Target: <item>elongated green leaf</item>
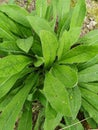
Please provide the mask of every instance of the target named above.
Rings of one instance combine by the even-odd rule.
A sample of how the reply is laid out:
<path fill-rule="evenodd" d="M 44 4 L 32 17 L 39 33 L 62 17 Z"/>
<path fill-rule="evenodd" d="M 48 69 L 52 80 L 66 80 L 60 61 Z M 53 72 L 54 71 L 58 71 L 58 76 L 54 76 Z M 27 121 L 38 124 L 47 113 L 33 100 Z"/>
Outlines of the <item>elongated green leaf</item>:
<path fill-rule="evenodd" d="M 89 45 L 93 45 L 98 44 L 98 30 L 93 30 L 89 32 L 84 36 L 82 37 L 77 41 L 80 43 L 88 44 Z"/>
<path fill-rule="evenodd" d="M 84 46 L 80 45 L 82 46 L 78 46 L 70 50 L 69 52 L 65 53 L 65 54 L 62 58 L 60 62 L 61 63 L 63 64 L 68 63 L 82 63 L 87 61 L 94 57 L 94 56 L 98 54 L 98 46 Z"/>
<path fill-rule="evenodd" d="M 47 104 L 45 112 L 45 117 L 44 130 L 54 130 L 55 129 L 58 124 L 59 126 L 60 121 L 62 117 L 63 116 L 59 113 L 55 113 L 57 112 L 49 105 L 51 104 Z"/>
<path fill-rule="evenodd" d="M 67 1 L 63 0 L 58 0 L 58 2 L 55 0 L 57 3 L 57 9 L 58 15 L 63 21 L 63 19 L 69 11 L 70 9 L 70 0 L 65 0 Z"/>
<path fill-rule="evenodd" d="M 84 88 L 80 88 L 81 92 L 83 98 L 91 104 L 93 105 L 91 106 L 95 106 L 94 107 L 98 112 L 98 94 L 94 93 L 93 92 L 88 90 Z"/>
<path fill-rule="evenodd" d="M 81 106 L 81 93 L 78 86 L 74 87 L 73 89 L 69 89 L 69 96 L 71 109 L 72 116 L 73 120 L 75 120 L 79 111 L 79 110 Z"/>
<path fill-rule="evenodd" d="M 73 10 L 70 10 L 68 14 L 67 13 L 66 18 L 63 22 L 63 23 L 58 31 L 59 36 L 60 38 L 65 31 L 66 29 L 68 31 L 70 28 L 70 24 Z"/>
<path fill-rule="evenodd" d="M 31 27 L 30 26 L 27 19 L 26 18 L 26 17 L 29 13 L 23 8 L 22 8 L 19 6 L 14 4 L 8 5 L 9 4 L 4 4 L 0 6 L 0 11 L 4 12 L 6 14 L 11 18 L 18 23 L 19 23 L 27 27 Z"/>
<path fill-rule="evenodd" d="M 0 60 L 0 77 L 6 77 L 11 76 L 18 73 L 23 69 L 29 64 L 32 62 L 31 59 L 25 56 L 19 55 L 10 55 L 5 57 L 1 59 Z"/>
<path fill-rule="evenodd" d="M 80 33 L 78 32 L 80 32 L 80 28 L 79 27 L 75 27 L 77 28 L 74 28 L 68 31 L 65 30 L 61 38 L 60 37 L 60 42 L 58 50 L 58 54 L 59 60 L 64 54 L 65 53 L 70 49 L 70 48 L 74 43 L 75 45 L 75 41 L 76 43 L 78 36 L 79 38 Z"/>
<path fill-rule="evenodd" d="M 89 60 L 89 61 L 82 64 L 79 64 L 78 67 L 79 71 L 80 71 L 87 68 L 88 67 L 92 66 L 96 64 L 98 64 L 98 55 L 96 55 L 96 56 Z"/>
<path fill-rule="evenodd" d="M 9 77 L 11 78 L 7 77 L 2 78 L 5 80 L 1 80 L 1 77 L 0 80 L 0 97 L 3 97 L 1 98 L 0 99 L 0 110 L 3 110 L 4 109 L 7 104 L 8 106 L 8 104 L 12 99 L 14 97 L 18 90 L 20 90 L 20 85 L 23 84 L 24 78 L 25 75 L 32 72 L 32 69 L 28 68 L 25 69 L 25 67 L 23 71 L 22 69 L 22 72 L 20 74 L 16 74 L 16 76 L 18 76 L 17 80 L 18 79 L 16 82 L 15 75 L 11 77 Z M 11 88 L 12 86 L 13 88 L 9 93 L 9 91 Z M 15 79 L 15 81 L 13 80 L 11 79 Z M 11 85 L 14 84 L 13 86 Z M 7 79 L 9 78 L 9 80 Z"/>
<path fill-rule="evenodd" d="M 0 38 L 2 38 L 6 40 L 15 40 L 15 38 L 10 34 L 11 33 L 4 30 L 5 29 L 0 28 Z"/>
<path fill-rule="evenodd" d="M 74 120 L 71 118 L 69 118 L 65 117 L 66 125 L 68 126 L 64 127 L 64 130 L 84 130 L 83 126 L 82 125 L 78 119 L 77 118 Z"/>
<path fill-rule="evenodd" d="M 71 29 L 77 27 L 82 27 L 83 22 L 85 17 L 86 11 L 86 9 L 85 0 L 78 0 L 78 1 L 75 7 L 74 6 L 74 10 L 72 16 L 70 27 Z"/>
<path fill-rule="evenodd" d="M 17 28 L 17 24 L 5 14 L 2 12 L 0 12 L 0 19 L 1 17 L 0 22 L 0 27 L 7 31 L 8 31 L 8 33 L 15 37 L 16 36 L 11 33 L 13 32 L 15 34 L 19 35 L 20 34 L 20 30 Z"/>
<path fill-rule="evenodd" d="M 33 43 L 33 37 L 31 37 L 33 36 L 29 37 L 26 39 L 17 39 L 16 43 L 17 41 L 17 46 L 22 50 L 27 53 L 28 53 L 28 52 L 30 49 Z"/>
<path fill-rule="evenodd" d="M 58 81 L 59 80 L 63 83 L 66 88 L 71 88 L 75 87 L 78 81 L 77 72 L 75 72 L 75 70 L 68 66 L 64 65 L 55 65 L 52 69 L 52 73 L 57 79 L 58 77 Z"/>
<path fill-rule="evenodd" d="M 57 39 L 55 35 L 48 31 L 43 30 L 42 32 L 41 30 L 40 37 L 42 46 L 43 56 L 45 60 L 45 66 L 48 67 L 53 63 L 56 57 L 56 55 L 58 44 Z"/>
<path fill-rule="evenodd" d="M 70 49 L 71 46 L 76 43 L 80 35 L 81 29 L 82 28 L 76 27 L 72 28 L 69 30 L 69 42 L 70 40 L 69 45 L 67 42 L 66 45 L 67 46 L 66 49 Z"/>
<path fill-rule="evenodd" d="M 58 59 L 60 59 L 62 57 L 63 53 L 66 53 L 67 52 L 67 48 L 66 47 L 69 43 L 69 35 L 67 31 L 65 30 L 62 36 L 59 41 L 59 45 L 57 55 L 58 55 Z"/>
<path fill-rule="evenodd" d="M 34 73 L 32 74 L 31 74 L 25 82 L 25 84 L 23 88 L 21 88 L 21 90 L 14 96 L 12 100 L 5 108 L 4 110 L 3 108 L 3 111 L 0 116 L 0 129 L 2 130 L 6 130 L 7 127 L 7 130 L 12 130 L 14 127 L 15 122 L 19 113 L 20 112 L 25 101 L 29 92 L 34 85 L 36 81 L 37 77 Z"/>
<path fill-rule="evenodd" d="M 56 1 L 57 0 L 53 0 L 49 2 L 52 4 L 49 5 L 52 5 L 53 9 L 53 17 L 57 17 L 58 13 L 57 10 L 58 4 L 58 0 Z"/>
<path fill-rule="evenodd" d="M 88 90 L 89 91 L 90 91 L 96 94 L 98 93 L 98 83 L 79 83 L 80 86 Z"/>
<path fill-rule="evenodd" d="M 47 16 L 48 21 L 50 21 L 50 24 L 54 32 L 56 26 L 54 25 L 56 25 L 57 17 L 58 13 L 57 15 L 57 6 L 58 0 L 57 1 L 55 0 L 49 0 L 51 1 L 48 0 L 49 5 L 47 11 L 46 18 Z M 52 19 L 51 20 L 51 18 L 52 18 Z"/>
<path fill-rule="evenodd" d="M 58 25 L 58 31 L 57 29 L 58 35 L 61 34 L 61 30 L 64 29 L 65 31 L 64 27 L 67 22 L 69 16 L 67 15 L 69 15 L 71 0 L 65 0 L 67 1 L 63 0 L 58 0 L 58 3 L 57 0 L 53 0 L 57 3 L 57 15 L 55 16 L 58 16 L 58 22 L 59 20 Z M 55 3 L 54 2 L 54 4 L 55 4 Z M 70 22 L 69 23 L 70 25 Z"/>
<path fill-rule="evenodd" d="M 64 85 L 57 79 L 54 77 L 53 76 L 51 73 L 47 73 L 45 77 L 44 88 L 44 93 L 51 106 L 52 106 L 57 113 L 59 113 L 59 112 L 64 115 L 67 116 L 71 116 L 70 106 L 68 94 L 67 90 L 66 90 Z"/>
<path fill-rule="evenodd" d="M 98 64 L 96 64 L 83 70 L 79 72 L 79 82 L 87 82 L 98 81 Z"/>
<path fill-rule="evenodd" d="M 67 31 L 65 30 L 61 38 L 60 39 L 60 43 L 58 52 L 58 56 L 60 59 L 65 52 L 66 54 L 66 51 L 68 51 L 72 45 L 76 43 L 80 35 L 81 31 L 82 24 L 85 16 L 86 9 L 85 4 L 85 0 L 79 1 L 81 0 L 79 0 L 74 8 L 74 10 L 72 15 L 71 24 L 70 22 L 70 27 L 69 31 Z M 82 12 L 81 10 L 82 8 Z"/>
<path fill-rule="evenodd" d="M 82 24 L 85 16 L 86 8 L 85 4 L 85 0 L 79 1 L 81 0 L 79 0 L 74 8 L 74 9 L 71 20 L 70 27 L 69 31 L 68 32 L 65 30 L 61 38 L 60 39 L 60 44 L 59 48 L 58 53 L 59 58 L 61 58 L 64 53 L 66 53 L 66 51 L 68 51 L 72 45 L 76 43 L 80 35 L 81 31 Z M 81 10 L 82 8 L 82 12 Z"/>
<path fill-rule="evenodd" d="M 37 15 L 41 17 L 45 17 L 47 8 L 47 0 L 36 0 L 36 9 Z"/>
<path fill-rule="evenodd" d="M 22 53 L 20 49 L 18 47 L 16 43 L 16 41 L 4 41 L 4 42 L 0 44 L 0 51 L 11 53 Z"/>
<path fill-rule="evenodd" d="M 0 98 L 4 96 L 13 86 L 17 80 L 19 76 L 19 74 L 17 74 L 9 78 L 3 82 L 2 83 L 1 85 L 0 83 Z"/>
<path fill-rule="evenodd" d="M 22 72 L 19 73 L 8 77 L 0 78 L 0 98 L 6 95 L 14 85 L 16 85 L 16 82 L 19 78 L 21 81 L 23 77 L 27 74 L 31 72 L 32 70 L 28 68 L 24 68 L 22 71 Z M 16 86 L 17 88 L 18 86 L 19 85 Z M 22 80 L 21 82 L 23 82 Z M 3 79 L 3 80 L 2 81 L 2 79 Z"/>
<path fill-rule="evenodd" d="M 50 1 L 48 1 L 48 4 L 46 13 L 45 18 L 47 21 L 51 21 L 51 17 L 53 16 L 53 7 L 52 2 L 53 2 L 52 0 L 50 4 Z M 53 18 L 54 20 L 55 15 Z"/>
<path fill-rule="evenodd" d="M 89 114 L 91 118 L 93 118 L 98 124 L 98 111 L 93 107 L 95 106 L 92 106 L 89 102 L 84 99 L 82 99 L 82 104 L 84 108 Z"/>
<path fill-rule="evenodd" d="M 93 118 L 89 118 L 87 121 L 88 124 L 90 124 L 90 127 L 94 129 L 98 128 L 97 127 L 97 124 Z M 84 110 L 84 115 L 86 119 L 87 117 L 88 119 L 89 115 L 86 110 L 85 112 Z"/>
<path fill-rule="evenodd" d="M 15 26 L 14 25 L 14 29 L 13 28 L 14 22 L 11 21 L 6 15 L 1 12 L 0 13 L 0 32 L 3 32 L 1 33 L 0 33 L 0 37 L 6 39 L 10 39 L 8 40 L 13 39 L 17 38 L 16 37 L 16 36 L 12 34 L 11 29 L 15 30 L 16 30 L 17 33 L 17 30 Z M 5 34 L 5 35 L 4 36 L 4 34 Z"/>
<path fill-rule="evenodd" d="M 23 110 L 22 117 L 20 119 L 18 127 L 18 130 L 32 130 L 32 107 L 31 102 L 26 102 L 24 107 Z"/>
<path fill-rule="evenodd" d="M 13 90 L 5 96 L 4 97 L 0 99 L 0 111 L 3 111 L 4 108 L 5 110 L 5 108 L 10 102 L 15 95 L 20 89 L 20 88 L 20 87 Z"/>
<path fill-rule="evenodd" d="M 27 18 L 30 24 L 34 30 L 38 35 L 40 35 L 40 31 L 45 30 L 53 32 L 53 31 L 49 24 L 45 19 L 41 18 L 40 18 L 37 16 L 28 16 Z"/>
<path fill-rule="evenodd" d="M 61 25 L 64 21 L 64 17 L 65 18 L 67 13 L 69 12 L 70 8 L 70 0 L 66 0 L 66 2 L 63 0 L 52 0 L 51 2 L 53 6 L 53 16 L 58 16 L 59 22 Z"/>

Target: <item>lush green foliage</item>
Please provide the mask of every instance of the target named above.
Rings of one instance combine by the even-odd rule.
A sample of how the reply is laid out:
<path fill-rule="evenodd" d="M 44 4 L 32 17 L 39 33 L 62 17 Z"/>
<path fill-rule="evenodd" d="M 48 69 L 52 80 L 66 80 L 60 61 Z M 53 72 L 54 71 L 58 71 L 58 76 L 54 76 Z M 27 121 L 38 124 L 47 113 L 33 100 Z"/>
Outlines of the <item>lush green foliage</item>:
<path fill-rule="evenodd" d="M 80 124 L 77 116 L 79 112 L 82 112 L 85 118 L 90 118 L 87 120 L 91 127 L 96 128 L 98 123 L 98 30 L 92 31 L 80 39 L 81 30 L 84 18 L 86 13 L 85 0 L 78 0 L 75 7 L 71 7 L 71 0 L 52 0 L 51 3 L 47 3 L 47 0 L 36 0 L 36 10 L 29 13 L 24 9 L 16 5 L 5 4 L 0 6 L 0 72 L 0 130 L 13 130 L 15 123 L 19 118 L 18 125 L 18 130 L 32 130 L 32 127 L 35 130 L 54 130 L 58 126 L 65 129 L 72 130 L 82 130 L 84 129 L 81 123 Z M 36 122 L 32 125 L 32 104 L 33 106 L 33 115 L 37 108 L 34 105 L 36 100 L 39 107 L 39 113 Z M 76 125 L 72 126 L 75 122 Z M 61 121 L 63 118 L 63 124 Z"/>

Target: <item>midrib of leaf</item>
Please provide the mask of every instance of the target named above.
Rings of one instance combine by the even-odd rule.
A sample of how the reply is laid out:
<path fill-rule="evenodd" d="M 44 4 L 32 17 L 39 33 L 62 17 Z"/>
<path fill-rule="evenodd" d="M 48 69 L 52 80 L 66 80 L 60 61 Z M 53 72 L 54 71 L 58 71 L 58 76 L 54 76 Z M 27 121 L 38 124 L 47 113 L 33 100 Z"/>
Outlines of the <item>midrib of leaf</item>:
<path fill-rule="evenodd" d="M 90 58 L 92 58 L 93 56 L 95 56 L 95 52 L 92 50 L 92 52 L 87 52 L 88 50 L 85 50 L 84 52 L 80 51 L 80 52 L 78 51 L 78 53 L 72 56 L 70 56 L 68 57 L 68 55 L 67 55 L 68 53 L 65 54 L 61 60 L 61 63 L 63 63 L 63 62 L 70 62 L 70 63 L 73 63 L 74 62 L 73 59 L 77 59 L 77 62 L 84 62 L 91 59 Z M 92 53 L 93 52 L 93 53 Z M 97 52 L 96 52 L 97 53 Z M 80 58 L 81 57 L 81 58 Z M 82 60 L 81 59 L 82 59 Z M 72 60 L 72 61 L 71 61 Z"/>
<path fill-rule="evenodd" d="M 73 58 L 73 57 L 76 58 L 82 55 L 88 54 L 84 52 L 81 54 L 81 51 L 78 55 L 76 54 L 75 56 L 71 57 L 68 57 L 68 60 Z M 67 59 L 66 58 L 66 60 L 67 60 Z"/>
<path fill-rule="evenodd" d="M 25 54 L 21 51 L 10 50 L 10 52 L 13 53 L 18 53 Z M 1 51 L 8 52 L 9 50 L 10 49 L 4 49 L 0 48 Z"/>
<path fill-rule="evenodd" d="M 50 51 L 49 52 L 49 57 L 50 55 L 49 62 L 50 64 L 51 62 L 51 46 L 48 44 L 47 44 Z"/>
<path fill-rule="evenodd" d="M 7 38 L 5 39 L 14 40 L 16 39 L 14 38 L 10 35 L 9 34 L 9 33 L 4 30 L 1 28 L 0 27 L 0 31 L 5 32 L 3 33 L 7 35 L 3 36 Z"/>
<path fill-rule="evenodd" d="M 5 81 L 0 84 L 0 88 L 1 87 L 12 77 L 9 76 Z"/>

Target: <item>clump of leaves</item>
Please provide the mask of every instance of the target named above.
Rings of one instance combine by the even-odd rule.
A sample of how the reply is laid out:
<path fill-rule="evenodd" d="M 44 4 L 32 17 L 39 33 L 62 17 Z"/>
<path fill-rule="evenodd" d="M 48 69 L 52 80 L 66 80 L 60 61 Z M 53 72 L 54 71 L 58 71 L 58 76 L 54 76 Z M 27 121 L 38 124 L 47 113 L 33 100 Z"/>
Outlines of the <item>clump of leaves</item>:
<path fill-rule="evenodd" d="M 18 126 L 17 130 L 32 130 L 32 127 L 35 130 L 54 130 L 58 126 L 62 129 L 79 130 L 83 130 L 83 127 L 79 121 L 77 116 L 80 110 L 88 120 L 87 120 L 92 128 L 97 128 L 98 120 L 98 35 L 98 30 L 91 31 L 82 38 L 79 37 L 80 35 L 83 22 L 86 13 L 85 0 L 78 0 L 75 6 L 71 7 L 71 0 L 64 1 L 66 0 L 53 0 L 49 5 L 46 0 L 36 0 L 36 10 L 29 13 L 24 9 L 16 5 L 9 5 L 5 4 L 0 6 L 0 56 L 2 57 L 0 60 L 0 112 L 1 110 L 0 119 L 0 130 L 13 130 L 16 121 L 18 120 Z M 35 124 L 32 125 L 32 112 L 37 111 L 38 113 Z M 36 101 L 39 104 L 36 107 Z"/>

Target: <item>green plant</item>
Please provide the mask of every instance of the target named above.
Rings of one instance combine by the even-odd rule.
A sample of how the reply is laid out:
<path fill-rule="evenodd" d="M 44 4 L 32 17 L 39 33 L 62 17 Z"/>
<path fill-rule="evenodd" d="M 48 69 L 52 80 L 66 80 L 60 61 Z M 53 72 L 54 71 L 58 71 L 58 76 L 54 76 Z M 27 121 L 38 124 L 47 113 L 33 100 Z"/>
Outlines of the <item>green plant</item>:
<path fill-rule="evenodd" d="M 77 115 L 83 112 L 83 116 L 88 119 L 88 124 L 93 128 L 97 128 L 98 120 L 98 35 L 98 30 L 91 31 L 83 37 L 81 39 L 80 36 L 81 30 L 84 18 L 86 13 L 85 0 L 78 0 L 75 6 L 73 7 L 70 6 L 70 0 L 54 0 L 49 4 L 47 4 L 47 0 L 36 0 L 36 10 L 29 13 L 24 9 L 16 5 L 0 5 L 0 57 L 1 55 L 0 64 L 0 112 L 1 110 L 0 119 L 0 130 L 13 130 L 16 121 L 18 120 L 18 126 L 17 130 L 32 130 L 32 127 L 35 130 L 54 130 L 58 126 L 59 130 L 67 129 L 72 130 L 82 130 L 84 129 Z M 36 113 L 36 120 L 34 116 L 33 125 L 32 125 L 32 110 L 33 112 L 33 117 Z"/>

